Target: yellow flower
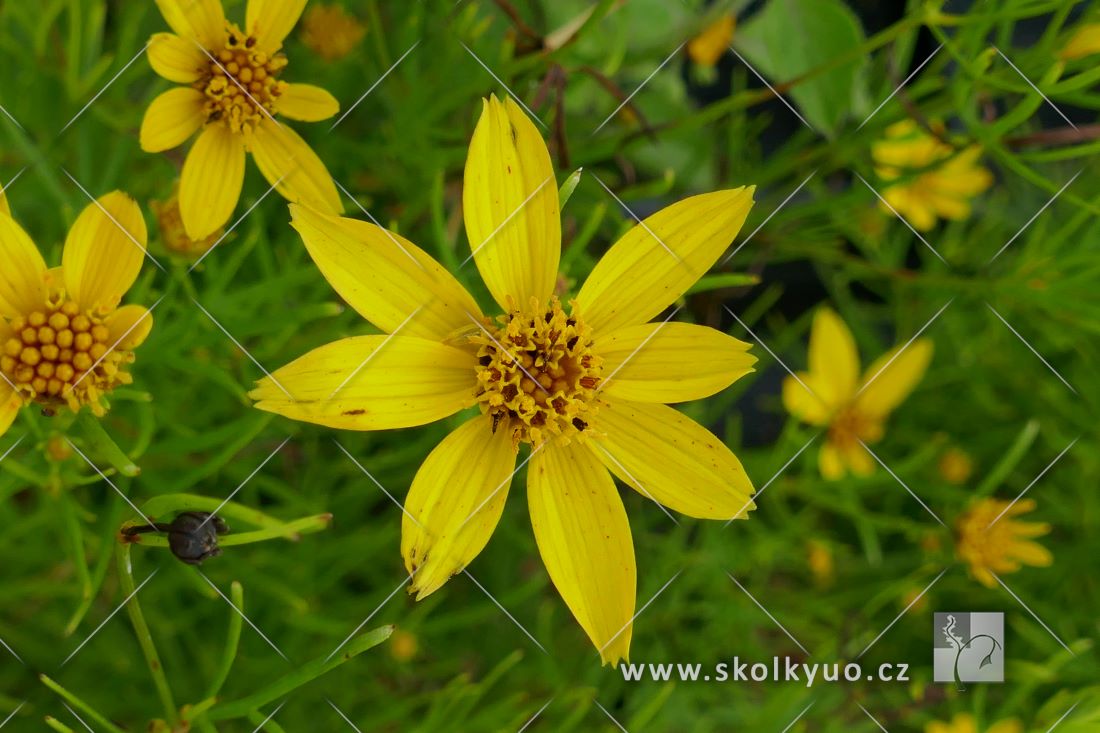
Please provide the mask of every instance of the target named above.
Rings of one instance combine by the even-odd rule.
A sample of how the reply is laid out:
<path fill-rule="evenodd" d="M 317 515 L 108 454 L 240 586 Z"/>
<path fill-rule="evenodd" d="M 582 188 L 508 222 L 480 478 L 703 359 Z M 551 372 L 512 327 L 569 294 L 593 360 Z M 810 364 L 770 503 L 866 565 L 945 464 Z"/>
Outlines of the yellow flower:
<path fill-rule="evenodd" d="M 1100 53 L 1100 23 L 1088 23 L 1079 26 L 1060 52 L 1060 57 L 1064 60 L 1074 60 Z"/>
<path fill-rule="evenodd" d="M 809 343 L 809 372 L 798 372 L 798 379 L 787 377 L 782 390 L 783 403 L 790 414 L 813 426 L 828 427 L 828 438 L 818 454 L 821 474 L 828 479 L 841 478 L 848 470 L 857 475 L 868 475 L 874 471 L 875 460 L 859 442 L 873 444 L 883 437 L 885 423 L 892 411 L 906 398 L 922 377 L 932 356 L 932 343 L 926 339 L 918 339 L 906 347 L 898 347 L 879 357 L 860 378 L 860 363 L 853 336 L 842 320 L 829 308 L 820 308 L 814 316 Z"/>
<path fill-rule="evenodd" d="M 391 655 L 396 661 L 403 662 L 411 661 L 416 655 L 419 649 L 419 643 L 417 637 L 411 633 L 400 629 L 396 629 L 393 634 L 390 641 L 390 649 Z"/>
<path fill-rule="evenodd" d="M 987 498 L 976 501 L 956 522 L 956 552 L 959 559 L 968 563 L 971 576 L 987 587 L 996 587 L 994 575 L 1018 571 L 1022 564 L 1038 567 L 1046 567 L 1052 564 L 1052 555 L 1046 548 L 1030 539 L 1047 534 L 1051 530 L 1048 523 L 1022 521 L 1016 518 L 1034 510 L 1036 505 L 1033 499 L 1023 499 L 1010 506 L 1010 502 Z"/>
<path fill-rule="evenodd" d="M 86 405 L 98 416 L 106 412 L 101 398 L 118 386 L 132 382 L 124 367 L 134 360 L 133 350 L 145 340 L 153 324 L 149 310 L 136 304 L 119 307 L 120 300 L 137 278 L 143 263 L 147 232 L 138 204 L 121 192 L 111 192 L 85 208 L 74 223 L 65 241 L 61 266 L 50 270 L 32 240 L 11 216 L 6 200 L 0 195 L 0 357 L 0 435 L 7 431 L 21 406 L 37 403 L 49 412 L 66 405 L 75 412 Z"/>
<path fill-rule="evenodd" d="M 967 713 L 957 713 L 950 722 L 931 721 L 925 727 L 925 733 L 1022 733 L 1022 728 L 1019 722 L 1013 719 L 1002 720 L 980 731 L 973 716 Z"/>
<path fill-rule="evenodd" d="M 225 225 L 236 208 L 244 179 L 246 153 L 251 153 L 260 172 L 286 199 L 335 213 L 343 212 L 338 191 L 322 161 L 299 135 L 274 116 L 303 121 L 320 121 L 337 114 L 340 104 L 329 92 L 310 84 L 288 83 L 280 78 L 288 63 L 280 47 L 303 10 L 306 0 L 248 0 L 245 31 L 226 21 L 220 0 L 155 0 L 173 33 L 154 33 L 147 48 L 151 67 L 166 80 L 185 85 L 166 91 L 151 102 L 141 125 L 140 142 L 146 152 L 159 152 L 179 146 L 201 129 L 184 162 L 180 183 L 179 204 L 186 233 L 191 240 L 201 241 Z"/>
<path fill-rule="evenodd" d="M 188 236 L 183 224 L 180 211 L 178 195 L 179 182 L 175 181 L 169 198 L 162 201 L 150 201 L 150 208 L 156 217 L 162 241 L 166 249 L 175 254 L 191 259 L 197 258 L 206 253 L 221 237 L 224 230 L 220 228 L 201 240 L 195 241 Z"/>
<path fill-rule="evenodd" d="M 366 27 L 341 6 L 315 4 L 306 13 L 303 19 L 303 26 L 301 37 L 304 44 L 324 59 L 333 61 L 347 56 L 362 39 L 366 32 Z"/>
<path fill-rule="evenodd" d="M 973 472 L 973 462 L 970 456 L 960 448 L 950 447 L 941 455 L 937 465 L 938 472 L 943 479 L 949 483 L 956 485 L 964 484 Z"/>
<path fill-rule="evenodd" d="M 562 243 L 558 190 L 545 141 L 514 101 L 489 98 L 474 132 L 465 168 L 463 202 L 465 226 L 477 268 L 503 315 L 491 320 L 453 276 L 416 245 L 375 225 L 292 206 L 292 222 L 322 273 L 346 301 L 386 335 L 349 337 L 316 349 L 260 381 L 251 395 L 260 409 L 336 428 L 370 430 L 408 427 L 440 420 L 476 403 L 482 413 L 459 426 L 431 452 L 415 476 L 406 500 L 401 549 L 411 580 L 410 591 L 423 599 L 465 568 L 486 545 L 502 513 L 521 443 L 530 446 L 527 499 L 536 541 L 551 579 L 606 664 L 627 657 L 636 599 L 636 568 L 629 521 L 611 475 L 673 510 L 699 518 L 746 518 L 754 489 L 735 455 L 711 432 L 666 404 L 708 397 L 752 370 L 749 345 L 710 328 L 682 323 L 650 323 L 713 265 L 740 229 L 752 204 L 752 187 L 697 195 L 672 205 L 631 229 L 598 263 L 566 311 L 554 295 Z"/>
<path fill-rule="evenodd" d="M 833 581 L 835 573 L 835 567 L 833 551 L 830 545 L 820 540 L 810 540 L 807 544 L 807 563 L 811 571 L 816 585 L 823 588 L 830 586 Z"/>
<path fill-rule="evenodd" d="M 696 65 L 707 67 L 714 66 L 718 61 L 729 49 L 736 27 L 736 19 L 731 13 L 720 17 L 688 42 L 687 51 L 689 56 Z"/>
<path fill-rule="evenodd" d="M 887 127 L 885 139 L 872 144 L 872 155 L 879 178 L 888 183 L 881 194 L 888 204 L 918 230 L 925 231 L 933 228 L 939 219 L 963 220 L 971 214 L 970 199 L 985 191 L 992 183 L 992 174 L 978 163 L 981 153 L 979 146 L 972 146 L 956 154 L 950 146 L 920 129 L 913 120 L 905 120 Z"/>

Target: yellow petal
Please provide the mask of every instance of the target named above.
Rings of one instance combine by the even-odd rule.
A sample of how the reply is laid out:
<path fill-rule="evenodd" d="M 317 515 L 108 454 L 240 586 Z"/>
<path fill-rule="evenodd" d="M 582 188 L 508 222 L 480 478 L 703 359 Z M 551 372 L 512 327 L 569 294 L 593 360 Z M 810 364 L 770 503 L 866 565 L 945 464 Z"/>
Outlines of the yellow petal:
<path fill-rule="evenodd" d="M 323 88 L 309 84 L 291 83 L 277 101 L 277 113 L 294 120 L 312 122 L 328 119 L 339 112 L 339 103 L 333 95 Z"/>
<path fill-rule="evenodd" d="M 190 87 L 179 87 L 168 90 L 156 97 L 145 112 L 140 132 L 140 145 L 145 152 L 159 152 L 176 147 L 184 142 L 201 127 L 206 118 L 204 107 L 205 96 L 199 91 Z"/>
<path fill-rule="evenodd" d="M 577 296 L 580 312 L 597 333 L 649 321 L 686 292 L 715 262 L 737 235 L 752 205 L 753 187 L 743 187 L 690 197 L 659 211 L 631 229 L 611 247 L 595 266 Z"/>
<path fill-rule="evenodd" d="M 286 125 L 279 124 L 269 119 L 263 119 L 250 139 L 250 148 L 258 168 L 266 178 L 284 198 L 295 203 L 303 203 L 329 213 L 338 214 L 344 212 L 338 191 L 328 171 L 318 156 L 300 136 Z"/>
<path fill-rule="evenodd" d="M 399 328 L 402 335 L 421 336 L 442 341 L 456 331 L 481 321 L 482 313 L 473 298 L 456 279 L 429 255 L 407 240 L 370 223 L 322 213 L 301 205 L 291 204 L 292 226 L 298 231 L 315 263 L 334 289 L 361 315 L 387 334 Z"/>
<path fill-rule="evenodd" d="M 847 467 L 855 476 L 864 477 L 871 475 L 875 470 L 877 463 L 874 458 L 867 449 L 857 442 L 853 442 L 840 449 L 840 455 Z"/>
<path fill-rule="evenodd" d="M 156 33 L 151 37 L 147 50 L 148 58 L 151 66 L 158 75 L 170 81 L 183 84 L 190 84 L 199 80 L 208 69 L 211 63 L 209 58 L 199 46 L 192 41 L 181 37 L 173 33 Z"/>
<path fill-rule="evenodd" d="M 280 414 L 289 418 L 343 429 L 374 430 L 416 426 L 442 419 L 474 403 L 476 359 L 472 353 L 418 337 L 371 335 L 345 338 L 313 350 L 261 380 L 250 394 L 259 409 Z"/>
<path fill-rule="evenodd" d="M 13 215 L 5 192 L 2 185 L 0 185 L 0 214 L 4 214 L 10 217 Z"/>
<path fill-rule="evenodd" d="M 402 527 L 402 552 L 407 570 L 412 576 L 410 592 L 415 592 L 418 600 L 430 595 L 454 575 L 462 571 L 487 544 L 503 511 L 516 458 L 509 431 L 503 430 L 493 433 L 491 420 L 482 414 L 468 421 L 445 438 L 428 456 L 418 470 L 406 499 Z"/>
<path fill-rule="evenodd" d="M 150 312 L 146 307 L 138 305 L 126 305 L 117 309 L 107 317 L 105 323 L 110 331 L 110 342 L 114 348 L 122 350 L 133 350 L 142 344 L 148 336 L 153 326 L 153 318 Z"/>
<path fill-rule="evenodd" d="M 569 445 L 549 444 L 531 458 L 528 473 L 528 500 L 532 526 L 541 557 L 556 588 L 600 654 L 603 662 L 616 666 L 619 660 L 628 658 L 636 596 L 636 568 L 630 528 L 622 502 L 610 476 L 593 453 L 586 447 L 574 443 Z"/>
<path fill-rule="evenodd" d="M 790 414 L 811 425 L 824 426 L 830 422 L 838 405 L 831 401 L 833 397 L 824 378 L 807 372 L 796 372 L 797 379 L 791 376 L 785 378 L 782 387 L 782 400 L 785 408 Z"/>
<path fill-rule="evenodd" d="M 4 435 L 11 426 L 23 404 L 22 400 L 19 396 L 11 387 L 6 380 L 0 380 L 0 438 Z"/>
<path fill-rule="evenodd" d="M 245 167 L 245 154 L 241 139 L 222 124 L 214 124 L 205 128 L 189 151 L 181 173 L 179 197 L 180 214 L 188 237 L 194 241 L 203 240 L 225 225 L 236 207 L 243 183 Z"/>
<path fill-rule="evenodd" d="M 85 207 L 69 231 L 62 254 L 62 273 L 68 295 L 84 308 L 95 309 L 105 313 L 113 309 L 133 284 L 139 273 L 146 253 L 147 235 L 146 225 L 139 205 L 126 194 L 116 191 L 107 194 Z"/>
<path fill-rule="evenodd" d="M 819 452 L 819 469 L 823 477 L 828 480 L 837 480 L 841 478 L 845 475 L 846 471 L 842 457 L 840 452 L 834 444 L 830 442 L 826 442 L 821 448 Z"/>
<path fill-rule="evenodd" d="M 710 24 L 688 42 L 687 52 L 692 61 L 701 66 L 708 67 L 714 66 L 721 57 L 729 51 L 729 47 L 733 37 L 736 25 L 736 18 L 731 14 L 725 14 Z"/>
<path fill-rule="evenodd" d="M 248 0 L 246 15 L 247 30 L 251 36 L 255 37 L 261 46 L 268 49 L 278 48 L 297 23 L 308 0 Z"/>
<path fill-rule="evenodd" d="M 1100 52 L 1100 23 L 1086 23 L 1078 27 L 1059 54 L 1063 60 L 1072 60 L 1086 57 Z"/>
<path fill-rule="evenodd" d="M 727 446 L 708 430 L 673 408 L 667 406 L 614 400 L 600 409 L 595 418 L 597 431 L 604 436 L 591 442 L 596 455 L 622 481 L 643 495 L 673 510 L 692 517 L 715 519 L 745 518 L 755 506 L 751 499 L 754 489 L 740 462 Z"/>
<path fill-rule="evenodd" d="M 817 393 L 827 404 L 838 404 L 846 401 L 855 393 L 860 367 L 858 354 L 853 336 L 846 325 L 835 312 L 828 308 L 820 308 L 814 315 L 811 331 L 808 356 L 809 370 L 824 387 L 825 394 Z"/>
<path fill-rule="evenodd" d="M 704 398 L 724 389 L 737 379 L 752 371 L 756 358 L 747 352 L 752 346 L 709 327 L 675 322 L 642 324 L 619 329 L 604 337 L 597 337 L 595 348 L 604 359 L 601 391 L 608 396 L 645 402 L 672 403 Z"/>
<path fill-rule="evenodd" d="M 0 269 L 0 315 L 11 317 L 26 314 L 43 305 L 46 300 L 45 277 L 47 268 L 44 260 L 34 243 L 18 223 L 6 213 L 0 213 L 0 261 L 3 265 Z"/>
<path fill-rule="evenodd" d="M 1047 567 L 1051 565 L 1053 561 L 1053 555 L 1047 548 L 1035 542 L 1029 541 L 1016 541 L 1010 547 L 1009 553 L 1014 558 L 1028 565 L 1039 567 Z"/>
<path fill-rule="evenodd" d="M 210 50 L 220 50 L 226 38 L 226 22 L 220 0 L 156 0 L 157 5 L 166 21 L 175 33 L 186 41 L 199 44 L 202 48 Z"/>
<path fill-rule="evenodd" d="M 863 379 L 864 387 L 856 399 L 856 409 L 864 414 L 879 417 L 884 417 L 891 413 L 912 391 L 922 378 L 932 357 L 933 345 L 929 339 L 919 339 L 908 346 L 895 348 L 878 359 L 869 367 Z"/>
<path fill-rule="evenodd" d="M 558 273 L 561 239 L 558 190 L 548 151 L 541 134 L 524 112 L 508 97 L 502 105 L 493 95 L 484 103 L 483 112 L 472 137 L 465 169 L 463 189 L 463 212 L 466 230 L 476 266 L 496 302 L 506 309 L 517 306 L 526 307 L 531 296 L 545 304 L 553 292 Z"/>

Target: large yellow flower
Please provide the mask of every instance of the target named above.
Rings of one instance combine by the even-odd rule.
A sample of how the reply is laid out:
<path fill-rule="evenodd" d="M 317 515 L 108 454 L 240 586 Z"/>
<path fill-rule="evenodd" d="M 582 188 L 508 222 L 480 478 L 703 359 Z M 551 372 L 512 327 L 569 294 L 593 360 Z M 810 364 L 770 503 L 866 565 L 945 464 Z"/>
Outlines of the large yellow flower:
<path fill-rule="evenodd" d="M 155 0 L 173 33 L 154 33 L 147 49 L 152 68 L 167 80 L 185 85 L 160 94 L 147 109 L 140 132 L 141 148 L 152 153 L 177 147 L 201 130 L 182 168 L 179 197 L 182 218 L 188 237 L 198 242 L 226 224 L 237 205 L 244 177 L 246 153 L 251 153 L 260 172 L 287 199 L 334 213 L 343 212 L 339 194 L 324 164 L 298 134 L 276 119 L 276 115 L 299 121 L 321 121 L 338 113 L 340 104 L 328 91 L 309 84 L 289 83 L 280 79 L 288 63 L 280 47 L 301 14 L 307 0 L 248 0 L 245 30 L 226 21 L 220 0 Z"/>
<path fill-rule="evenodd" d="M 4 195 L 0 193 L 0 377 L 0 435 L 7 431 L 21 407 L 34 402 L 47 411 L 67 406 L 75 412 L 86 405 L 98 416 L 106 411 L 101 398 L 120 384 L 130 384 L 131 376 L 123 369 L 134 360 L 133 350 L 144 341 L 153 325 L 148 309 L 138 305 L 119 306 L 120 300 L 136 280 L 142 265 L 148 232 L 138 204 L 121 192 L 111 192 L 85 208 L 67 234 L 60 267 L 49 269 L 36 246 L 12 216 Z"/>
<path fill-rule="evenodd" d="M 978 162 L 981 156 L 981 147 L 972 146 L 958 153 L 942 141 L 922 130 L 911 120 L 904 120 L 887 127 L 885 139 L 873 143 L 872 152 L 876 173 L 887 185 L 881 193 L 888 204 L 917 230 L 926 231 L 934 227 L 939 219 L 961 220 L 969 217 L 971 210 L 970 200 L 987 189 L 993 182 L 992 174 Z"/>
<path fill-rule="evenodd" d="M 900 346 L 881 356 L 860 377 L 860 362 L 854 339 L 846 324 L 829 308 L 820 308 L 814 316 L 809 343 L 809 372 L 798 372 L 798 378 L 786 377 L 782 392 L 783 402 L 788 412 L 809 424 L 828 428 L 828 438 L 818 454 L 821 474 L 828 479 L 840 479 L 848 470 L 857 475 L 867 475 L 874 471 L 875 461 L 861 443 L 873 444 L 882 438 L 886 421 L 891 413 L 908 395 L 923 376 L 932 355 L 932 342 L 920 338 L 905 348 Z"/>
<path fill-rule="evenodd" d="M 1037 507 L 1033 499 L 1023 499 L 1012 504 L 1002 500 L 986 498 L 975 502 L 956 522 L 956 552 L 959 558 L 968 564 L 970 575 L 987 587 L 996 587 L 995 574 L 1015 572 L 1024 564 L 1037 567 L 1051 566 L 1053 559 L 1050 551 L 1031 539 L 1047 534 L 1050 530 L 1049 523 L 1021 521 L 1020 515 L 1029 513 Z"/>
<path fill-rule="evenodd" d="M 925 727 L 925 733 L 1022 733 L 1022 725 L 1014 719 L 1006 719 L 980 729 L 972 715 L 968 713 L 957 713 L 952 720 L 947 722 L 935 721 L 929 722 Z"/>
<path fill-rule="evenodd" d="M 413 480 L 404 508 L 402 551 L 418 599 L 431 594 L 474 559 L 486 545 L 502 513 L 520 445 L 529 445 L 528 504 L 537 544 L 552 581 L 606 663 L 627 657 L 636 596 L 636 567 L 629 523 L 611 475 L 669 508 L 697 518 L 746 518 L 754 489 L 736 457 L 716 436 L 665 403 L 699 399 L 719 391 L 752 369 L 749 345 L 713 329 L 684 323 L 650 323 L 712 266 L 740 229 L 752 204 L 752 188 L 719 191 L 684 199 L 636 225 L 604 255 L 566 311 L 555 296 L 561 241 L 558 191 L 547 147 L 535 126 L 512 100 L 487 99 L 470 145 L 464 180 L 464 219 L 476 266 L 503 315 L 489 320 L 458 281 L 425 252 L 398 235 L 369 224 L 292 206 L 293 223 L 323 274 L 350 305 L 387 335 L 349 337 L 316 349 L 259 382 L 252 395 L 260 409 L 337 428 L 372 430 L 424 425 L 477 403 L 482 413 L 457 428 L 430 453 Z"/>

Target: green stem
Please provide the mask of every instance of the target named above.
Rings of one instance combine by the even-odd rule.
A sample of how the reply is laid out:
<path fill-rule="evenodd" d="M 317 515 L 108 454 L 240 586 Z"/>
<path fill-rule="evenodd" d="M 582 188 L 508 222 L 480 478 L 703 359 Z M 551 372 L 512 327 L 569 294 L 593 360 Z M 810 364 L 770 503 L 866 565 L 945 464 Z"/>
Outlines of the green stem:
<path fill-rule="evenodd" d="M 83 712 L 110 733 L 124 733 L 119 727 L 112 723 L 108 719 L 87 703 L 44 674 L 40 674 L 39 679 L 44 685 L 56 693 L 75 708 Z M 58 730 L 69 730 L 66 728 L 58 728 Z"/>
<path fill-rule="evenodd" d="M 226 641 L 223 651 L 222 659 L 217 671 L 212 679 L 206 695 L 208 699 L 216 698 L 228 676 L 236 656 L 242 628 L 243 616 L 243 586 L 237 581 L 232 581 L 230 596 L 233 606 L 239 611 L 230 614 Z"/>

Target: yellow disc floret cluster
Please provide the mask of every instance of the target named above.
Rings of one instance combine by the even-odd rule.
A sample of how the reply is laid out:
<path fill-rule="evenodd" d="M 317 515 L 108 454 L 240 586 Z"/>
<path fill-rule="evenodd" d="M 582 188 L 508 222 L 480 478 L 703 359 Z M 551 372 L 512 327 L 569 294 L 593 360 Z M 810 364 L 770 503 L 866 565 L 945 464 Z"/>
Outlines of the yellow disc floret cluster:
<path fill-rule="evenodd" d="M 131 377 L 122 368 L 135 360 L 132 352 L 111 348 L 110 329 L 96 316 L 83 311 L 72 300 L 64 300 L 9 321 L 12 334 L 3 342 L 0 372 L 27 402 L 34 401 L 48 408 L 67 405 L 76 412 L 83 405 L 88 405 L 95 414 L 101 415 L 105 412 L 98 398 L 121 384 L 131 384 Z"/>
<path fill-rule="evenodd" d="M 555 297 L 548 308 L 532 300 L 527 310 L 516 310 L 499 317 L 499 328 L 474 335 L 471 339 L 478 347 L 477 398 L 483 412 L 492 418 L 494 430 L 510 430 L 515 447 L 524 442 L 536 445 L 553 436 L 571 437 L 590 433 L 591 418 L 598 408 L 597 391 L 601 377 L 602 358 L 592 352 L 591 330 L 577 317 L 575 304 L 571 304 L 573 315 L 567 315 Z"/>
<path fill-rule="evenodd" d="M 245 34 L 234 24 L 227 24 L 225 46 L 221 51 L 212 54 L 208 74 L 194 85 L 206 96 L 205 110 L 208 123 L 223 121 L 233 133 L 251 133 L 264 117 L 275 113 L 277 99 L 287 90 L 287 83 L 277 79 L 287 64 L 287 58 L 281 53 L 270 54 L 259 49 L 256 39 Z"/>

